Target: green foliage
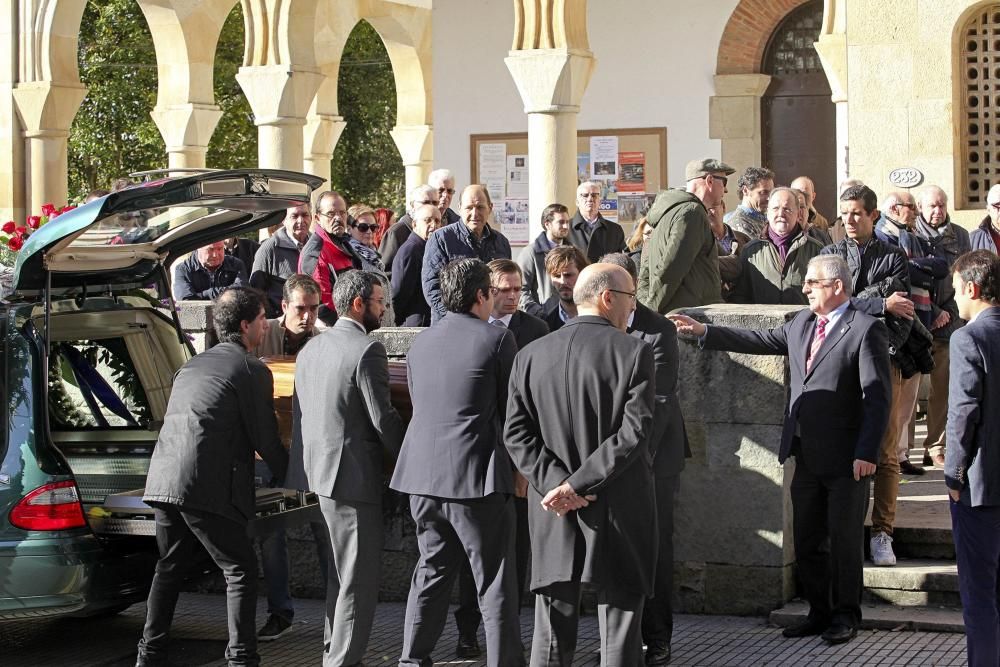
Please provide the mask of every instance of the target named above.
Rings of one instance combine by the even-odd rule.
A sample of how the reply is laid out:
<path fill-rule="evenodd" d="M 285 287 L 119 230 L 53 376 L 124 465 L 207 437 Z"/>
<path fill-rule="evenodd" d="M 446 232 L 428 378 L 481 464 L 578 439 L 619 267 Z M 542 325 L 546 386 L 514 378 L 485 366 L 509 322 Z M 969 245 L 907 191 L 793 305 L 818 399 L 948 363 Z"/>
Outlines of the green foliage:
<path fill-rule="evenodd" d="M 69 141 L 69 191 L 71 200 L 80 200 L 93 188 L 108 188 L 113 180 L 130 172 L 165 166 L 165 145 L 159 132 L 149 115 L 156 102 L 157 76 L 155 51 L 146 21 L 135 0 L 101 0 L 101 2 L 88 2 L 81 23 L 79 59 L 81 81 L 90 89 L 72 126 Z"/>
<path fill-rule="evenodd" d="M 258 165 L 258 135 L 251 108 L 236 78 L 237 73 L 243 62 L 244 46 L 244 21 L 241 3 L 236 3 L 222 28 L 216 54 L 214 73 L 214 87 L 215 101 L 223 113 L 210 141 L 206 161 L 207 167 L 225 169 L 250 168 Z"/>
<path fill-rule="evenodd" d="M 370 24 L 362 20 L 353 30 L 345 46 L 338 81 L 338 104 L 340 112 L 347 124 L 336 147 L 331 166 L 331 181 L 334 188 L 343 194 L 349 203 L 364 203 L 392 208 L 404 200 L 404 170 L 397 148 L 389 133 L 396 121 L 396 93 L 391 64 L 382 41 Z"/>

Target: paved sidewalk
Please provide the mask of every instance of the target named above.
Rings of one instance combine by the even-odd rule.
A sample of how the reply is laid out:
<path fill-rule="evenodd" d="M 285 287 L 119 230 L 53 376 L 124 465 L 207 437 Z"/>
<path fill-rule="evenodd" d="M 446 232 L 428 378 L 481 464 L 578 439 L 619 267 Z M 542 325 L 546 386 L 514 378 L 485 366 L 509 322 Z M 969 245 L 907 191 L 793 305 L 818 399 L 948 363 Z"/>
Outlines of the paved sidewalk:
<path fill-rule="evenodd" d="M 672 666 L 697 665 L 720 667 L 751 665 L 965 665 L 965 635 L 943 633 L 862 631 L 854 642 L 832 648 L 817 638 L 786 640 L 762 618 L 679 615 L 675 622 Z M 81 667 L 132 667 L 135 659 L 135 644 L 141 634 L 145 605 L 136 605 L 120 615 L 106 619 L 48 619 L 0 623 L 0 656 L 5 667 L 42 667 L 70 665 Z M 182 594 L 172 632 L 171 657 L 174 665 L 188 667 L 226 665 L 222 657 L 226 642 L 225 599 L 222 595 Z M 323 602 L 316 600 L 298 600 L 295 627 L 274 642 L 260 645 L 264 666 L 319 666 L 321 662 L 323 618 Z M 404 606 L 401 602 L 380 604 L 365 664 L 370 667 L 395 665 L 400 652 Z M 581 618 L 580 637 L 575 666 L 598 666 L 599 637 L 596 616 Z M 454 660 L 457 632 L 450 620 L 435 655 L 438 664 L 478 667 L 486 662 Z M 532 613 L 524 608 L 521 619 L 525 644 L 530 645 Z M 259 601 L 258 627 L 264 620 L 264 599 Z"/>

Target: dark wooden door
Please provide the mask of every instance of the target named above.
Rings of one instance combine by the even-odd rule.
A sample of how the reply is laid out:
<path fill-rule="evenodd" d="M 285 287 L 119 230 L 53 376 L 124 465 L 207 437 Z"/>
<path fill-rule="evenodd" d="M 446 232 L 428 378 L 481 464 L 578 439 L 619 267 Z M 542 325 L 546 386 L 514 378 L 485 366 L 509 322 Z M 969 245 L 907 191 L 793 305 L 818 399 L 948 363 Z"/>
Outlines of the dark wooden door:
<path fill-rule="evenodd" d="M 788 185 L 796 176 L 807 175 L 814 181 L 817 192 L 816 208 L 831 220 L 836 216 L 837 167 L 836 146 L 836 112 L 828 82 L 813 45 L 818 37 L 822 19 L 823 2 L 813 0 L 790 13 L 774 33 L 765 56 L 764 71 L 773 77 L 762 101 L 763 165 L 775 171 L 777 184 Z"/>

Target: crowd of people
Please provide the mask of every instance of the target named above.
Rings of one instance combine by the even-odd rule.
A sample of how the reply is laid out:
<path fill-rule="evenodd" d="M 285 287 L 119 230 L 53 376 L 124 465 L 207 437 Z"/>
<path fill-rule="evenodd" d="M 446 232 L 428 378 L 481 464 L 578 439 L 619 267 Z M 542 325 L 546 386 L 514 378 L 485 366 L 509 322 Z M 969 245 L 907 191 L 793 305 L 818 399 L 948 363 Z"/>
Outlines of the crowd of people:
<path fill-rule="evenodd" d="M 244 531 L 254 480 L 317 493 L 324 521 L 312 524 L 328 591 L 323 663 L 335 667 L 361 664 L 374 617 L 379 581 L 384 470 L 392 470 L 389 487 L 408 496 L 420 551 L 407 603 L 400 665 L 429 665 L 444 624 L 453 583 L 459 587 L 458 658 L 479 656 L 478 625 L 484 625 L 488 665 L 525 665 L 517 612 L 528 589 L 536 596 L 530 665 L 571 665 L 583 586 L 595 590 L 601 622 L 602 665 L 667 665 L 672 635 L 673 509 L 688 446 L 678 395 L 678 333 L 705 348 L 788 356 L 791 388 L 779 458 L 797 460 L 791 488 L 797 573 L 811 611 L 805 621 L 782 631 L 787 638 L 819 635 L 832 644 L 850 641 L 860 625 L 865 514 L 873 496 L 870 554 L 875 566 L 895 565 L 892 538 L 900 474 L 921 475 L 926 465 L 944 466 L 952 507 L 970 654 L 1000 656 L 996 566 L 1000 545 L 995 499 L 1000 463 L 991 449 L 989 364 L 1000 277 L 1000 184 L 989 191 L 987 215 L 972 235 L 949 219 L 947 194 L 937 187 L 886 193 L 880 207 L 874 190 L 853 179 L 840 184 L 838 218 L 831 223 L 815 210 L 816 188 L 806 175 L 777 187 L 771 170 L 751 166 L 738 178 L 740 205 L 727 215 L 723 198 L 735 169 L 711 157 L 687 163 L 684 188 L 660 192 L 631 236 L 599 213 L 600 185 L 585 181 L 578 186 L 575 212 L 556 202 L 542 211 L 542 232 L 515 256 L 506 237 L 489 223 L 493 206 L 486 187 L 469 184 L 457 198 L 452 172 L 439 169 L 407 196 L 407 214 L 396 222 L 331 190 L 318 195 L 315 208 L 290 208 L 277 231 L 256 249 L 243 238 L 204 247 L 175 269 L 175 297 L 215 300 L 214 318 L 220 344 L 197 356 L 179 373 L 150 469 L 146 500 L 156 509 L 160 554 L 139 654 L 140 666 L 162 661 L 183 558 L 200 541 L 226 574 L 230 604 L 230 664 L 257 664 L 256 642 L 275 639 L 292 624 L 284 535 L 270 535 L 261 546 L 270 618 L 258 633 L 253 629 L 254 551 Z M 748 331 L 702 323 L 674 311 L 723 302 L 806 306 L 793 320 L 774 330 Z M 385 347 L 367 334 L 385 324 L 425 327 L 414 339 L 406 359 L 413 418 L 406 427 L 391 403 Z M 259 356 L 297 355 L 291 449 L 277 449 L 270 377 Z M 909 434 L 922 373 L 931 376 L 923 465 L 911 463 Z M 204 463 L 223 450 L 229 471 Z"/>

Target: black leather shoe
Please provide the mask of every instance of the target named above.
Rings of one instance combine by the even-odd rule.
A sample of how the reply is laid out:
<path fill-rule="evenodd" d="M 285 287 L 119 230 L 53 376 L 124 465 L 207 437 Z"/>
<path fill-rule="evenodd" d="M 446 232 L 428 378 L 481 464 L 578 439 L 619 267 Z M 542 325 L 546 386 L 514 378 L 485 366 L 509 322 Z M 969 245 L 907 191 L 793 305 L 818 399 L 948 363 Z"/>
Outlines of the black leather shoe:
<path fill-rule="evenodd" d="M 658 667 L 669 664 L 671 657 L 671 650 L 669 644 L 655 643 L 651 643 L 647 648 L 644 659 L 645 667 Z"/>
<path fill-rule="evenodd" d="M 783 636 L 787 638 L 797 638 L 820 635 L 828 628 L 828 624 L 812 619 L 808 618 L 800 622 L 785 628 L 782 632 Z"/>
<path fill-rule="evenodd" d="M 857 628 L 840 623 L 833 623 L 826 631 L 822 633 L 822 639 L 831 644 L 838 644 L 845 643 L 857 636 Z"/>
<path fill-rule="evenodd" d="M 456 652 L 456 657 L 460 659 L 468 659 L 480 657 L 482 652 L 476 636 L 466 637 L 460 636 L 457 643 Z"/>
<path fill-rule="evenodd" d="M 904 460 L 899 463 L 900 470 L 902 474 L 919 476 L 925 474 L 925 468 L 917 466 L 907 460 Z"/>

